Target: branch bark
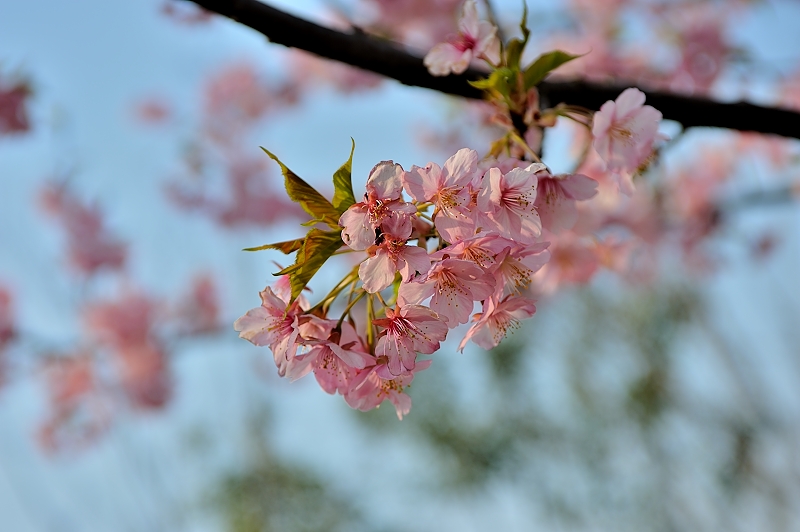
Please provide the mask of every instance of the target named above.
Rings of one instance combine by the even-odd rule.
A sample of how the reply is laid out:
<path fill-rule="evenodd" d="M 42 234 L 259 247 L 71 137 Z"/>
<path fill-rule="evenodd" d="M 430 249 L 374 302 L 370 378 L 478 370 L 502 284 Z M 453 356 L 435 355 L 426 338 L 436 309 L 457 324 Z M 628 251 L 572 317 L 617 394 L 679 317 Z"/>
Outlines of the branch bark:
<path fill-rule="evenodd" d="M 468 81 L 485 77 L 486 73 L 475 69 L 468 69 L 464 74 L 439 77 L 431 76 L 423 64 L 422 56 L 410 52 L 400 45 L 356 30 L 346 33 L 327 28 L 284 12 L 255 0 L 189 0 L 205 9 L 227 17 L 261 33 L 274 43 L 296 48 L 394 79 L 406 85 L 427 88 L 447 94 L 473 99 L 483 99 L 483 92 L 468 85 Z M 787 109 L 760 106 L 744 102 L 724 103 L 701 97 L 676 95 L 672 93 L 642 88 L 647 96 L 647 103 L 662 112 L 665 119 L 677 121 L 685 127 L 713 127 L 770 134 L 800 139 L 800 113 Z M 629 84 L 601 84 L 585 81 L 558 82 L 546 81 L 539 86 L 541 98 L 552 105 L 562 102 L 597 110 L 606 101 L 615 99 Z"/>

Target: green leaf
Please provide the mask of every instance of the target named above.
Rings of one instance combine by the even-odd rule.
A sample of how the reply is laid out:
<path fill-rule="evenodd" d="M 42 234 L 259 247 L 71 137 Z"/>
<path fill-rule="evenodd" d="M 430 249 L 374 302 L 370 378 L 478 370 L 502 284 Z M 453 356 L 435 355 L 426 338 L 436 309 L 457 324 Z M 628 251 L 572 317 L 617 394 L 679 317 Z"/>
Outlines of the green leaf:
<path fill-rule="evenodd" d="M 271 249 L 279 250 L 285 254 L 291 253 L 301 248 L 305 239 L 303 238 L 270 244 L 266 244 L 261 246 L 249 248 L 244 248 L 243 251 L 257 251 Z"/>
<path fill-rule="evenodd" d="M 522 17 L 520 23 L 520 28 L 523 35 L 523 42 L 522 40 L 523 48 L 527 43 L 530 35 L 530 31 L 527 26 L 528 13 L 527 2 L 523 0 L 523 12 Z"/>
<path fill-rule="evenodd" d="M 525 44 L 522 40 L 515 38 L 508 43 L 506 51 L 507 65 L 513 69 L 519 69 L 520 60 Z"/>
<path fill-rule="evenodd" d="M 340 214 L 329 201 L 305 181 L 288 168 L 272 153 L 262 147 L 262 149 L 266 154 L 280 165 L 283 174 L 285 178 L 285 187 L 290 199 L 300 204 L 307 213 L 312 216 L 314 222 L 322 222 L 332 227 L 338 227 L 338 222 Z"/>
<path fill-rule="evenodd" d="M 294 264 L 276 273 L 275 275 L 289 275 L 292 295 L 291 296 L 292 302 L 300 294 L 310 280 L 328 259 L 344 244 L 342 240 L 340 231 L 322 231 L 316 228 L 309 231 L 303 242 L 302 247 L 298 249 Z"/>
<path fill-rule="evenodd" d="M 493 71 L 489 78 L 476 81 L 469 81 L 470 85 L 479 89 L 486 90 L 492 90 L 507 98 L 509 97 L 511 81 L 514 76 L 514 70 L 504 67 Z"/>
<path fill-rule="evenodd" d="M 539 84 L 550 72 L 563 64 L 568 62 L 585 54 L 574 55 L 558 50 L 540 55 L 526 70 L 524 74 L 524 83 L 526 90 Z"/>
<path fill-rule="evenodd" d="M 351 178 L 352 168 L 352 159 L 355 147 L 355 142 L 351 137 L 352 146 L 349 158 L 335 173 L 333 176 L 334 194 L 332 204 L 339 214 L 343 213 L 352 205 L 356 202 L 352 186 Z"/>
<path fill-rule="evenodd" d="M 486 79 L 482 79 L 474 81 L 468 80 L 468 83 L 472 86 L 478 89 L 484 90 L 492 88 L 492 81 L 488 78 L 484 78 Z"/>

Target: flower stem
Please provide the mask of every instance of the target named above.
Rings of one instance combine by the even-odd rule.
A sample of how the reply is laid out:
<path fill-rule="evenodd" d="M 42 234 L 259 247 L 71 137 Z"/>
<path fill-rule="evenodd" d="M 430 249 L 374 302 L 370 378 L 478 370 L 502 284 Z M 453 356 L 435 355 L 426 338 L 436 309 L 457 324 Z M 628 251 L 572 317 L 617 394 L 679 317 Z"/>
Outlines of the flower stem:
<path fill-rule="evenodd" d="M 345 309 L 337 323 L 336 327 L 338 330 L 341 326 L 345 318 L 358 301 L 368 292 L 362 289 L 360 293 L 351 301 Z"/>

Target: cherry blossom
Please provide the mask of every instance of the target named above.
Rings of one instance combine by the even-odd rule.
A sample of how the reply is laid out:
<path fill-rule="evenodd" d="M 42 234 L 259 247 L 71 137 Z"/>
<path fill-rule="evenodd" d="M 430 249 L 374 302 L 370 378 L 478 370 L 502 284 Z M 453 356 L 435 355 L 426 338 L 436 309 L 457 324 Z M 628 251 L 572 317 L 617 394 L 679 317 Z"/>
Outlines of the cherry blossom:
<path fill-rule="evenodd" d="M 106 230 L 100 209 L 95 205 L 86 205 L 70 193 L 66 182 L 48 184 L 41 192 L 40 199 L 43 210 L 63 225 L 67 235 L 70 263 L 78 271 L 88 276 L 101 268 L 120 269 L 124 265 L 126 256 L 126 245 Z"/>
<path fill-rule="evenodd" d="M 217 290 L 213 278 L 207 274 L 195 278 L 192 282 L 188 296 L 182 298 L 175 315 L 179 322 L 178 327 L 183 334 L 196 334 L 212 332 L 218 328 L 219 306 Z"/>
<path fill-rule="evenodd" d="M 475 0 L 467 0 L 464 5 L 462 16 L 459 22 L 459 33 L 449 38 L 447 42 L 438 44 L 432 48 L 424 58 L 424 64 L 432 75 L 439 76 L 444 76 L 450 73 L 461 74 L 467 69 L 473 59 L 485 59 L 495 65 L 499 62 L 500 42 L 496 35 L 497 28 L 488 22 L 478 20 L 477 6 Z"/>
<path fill-rule="evenodd" d="M 410 386 L 416 372 L 426 369 L 431 365 L 431 359 L 417 362 L 412 371 L 396 376 L 389 374 L 386 363 L 379 365 L 373 366 L 359 373 L 355 378 L 349 391 L 345 396 L 346 402 L 353 408 L 363 411 L 372 410 L 388 399 L 394 406 L 399 420 L 410 412 L 412 402 L 410 397 L 404 393 L 405 389 Z"/>
<path fill-rule="evenodd" d="M 381 223 L 389 217 L 395 216 L 400 219 L 394 225 L 395 236 L 404 239 L 409 237 L 412 230 L 410 215 L 416 213 L 415 206 L 401 200 L 402 186 L 401 178 L 403 171 L 401 166 L 390 161 L 383 161 L 374 167 L 369 176 L 366 188 L 365 201 L 354 204 L 343 213 L 338 224 L 343 227 L 342 238 L 346 245 L 355 250 L 364 250 L 375 243 L 376 237 L 376 229 L 380 228 Z"/>
<path fill-rule="evenodd" d="M 492 276 L 473 263 L 464 260 L 448 258 L 433 265 L 425 276 L 418 280 L 402 284 L 399 291 L 399 298 L 408 303 L 419 303 L 432 296 L 429 307 L 440 316 L 446 318 L 448 326 L 453 327 L 468 321 L 475 301 L 480 301 L 490 296 L 495 288 L 495 280 Z"/>
<path fill-rule="evenodd" d="M 385 328 L 384 334 L 379 339 L 375 349 L 375 355 L 385 362 L 391 375 L 399 375 L 414 370 L 417 353 L 430 354 L 438 350 L 440 342 L 445 339 L 448 327 L 440 315 L 428 308 L 419 305 L 407 304 L 394 310 L 386 308 L 386 318 L 372 320 L 373 324 Z"/>
<path fill-rule="evenodd" d="M 302 339 L 299 333 L 300 322 L 299 318 L 301 312 L 297 301 L 288 306 L 286 302 L 274 294 L 270 287 L 266 287 L 260 294 L 262 306 L 249 310 L 246 314 L 235 321 L 233 330 L 240 331 L 240 337 L 245 339 L 257 346 L 268 346 L 272 350 L 277 367 L 281 376 L 285 375 L 290 362 L 294 357 Z"/>
<path fill-rule="evenodd" d="M 644 105 L 646 95 L 638 89 L 630 88 L 622 92 L 615 101 L 607 101 L 594 116 L 592 125 L 593 143 L 595 150 L 606 163 L 611 172 L 627 174 L 620 184 L 621 191 L 629 196 L 632 192 L 632 183 L 628 175 L 634 173 L 641 164 L 645 162 L 652 152 L 662 114 L 651 106 Z"/>
<path fill-rule="evenodd" d="M 484 303 L 483 312 L 474 315 L 475 322 L 465 336 L 459 346 L 459 350 L 462 352 L 467 342 L 471 340 L 482 348 L 489 350 L 497 346 L 511 329 L 519 328 L 521 319 L 530 318 L 537 311 L 533 300 L 517 297 L 508 296 L 498 303 L 494 298 L 487 299 Z"/>
<path fill-rule="evenodd" d="M 478 208 L 484 215 L 483 219 L 490 229 L 519 242 L 532 244 L 541 234 L 541 221 L 535 207 L 537 192 L 537 178 L 536 173 L 546 168 L 543 164 L 534 163 L 525 168 L 514 168 L 504 175 L 499 168 L 490 168 L 483 179 L 483 186 L 478 196 Z"/>
<path fill-rule="evenodd" d="M 12 340 L 16 336 L 15 328 L 15 324 L 12 304 L 13 300 L 10 292 L 0 285 L 0 354 Z"/>
<path fill-rule="evenodd" d="M 27 83 L 19 82 L 9 84 L 0 79 L 0 135 L 16 133 L 22 133 L 28 131 L 31 127 L 26 105 L 27 100 L 31 94 L 31 90 Z"/>
<path fill-rule="evenodd" d="M 513 246 L 504 248 L 495 258 L 495 263 L 490 269 L 496 280 L 495 296 L 500 297 L 507 294 L 519 295 L 530 283 L 533 275 L 543 267 L 550 259 L 550 254 L 546 247 L 550 245 L 549 241 L 526 246 L 517 244 Z"/>
<path fill-rule="evenodd" d="M 172 380 L 167 361 L 166 354 L 162 346 L 155 342 L 143 342 L 122 346 L 116 350 L 114 358 L 121 380 L 122 388 L 130 400 L 130 404 L 144 410 L 158 409 L 164 406 L 172 396 Z"/>
<path fill-rule="evenodd" d="M 367 251 L 372 255 L 359 266 L 359 276 L 363 282 L 363 286 L 366 291 L 372 293 L 378 292 L 386 288 L 394 281 L 396 272 L 400 272 L 403 281 L 407 281 L 417 273 L 426 273 L 430 266 L 431 260 L 426 250 L 416 246 L 406 245 L 405 240 L 396 239 L 390 234 L 386 233 L 381 236 L 382 242 L 377 246 L 371 246 Z"/>
<path fill-rule="evenodd" d="M 567 283 L 583 284 L 588 282 L 598 270 L 599 262 L 595 245 L 591 240 L 578 238 L 568 233 L 553 241 L 549 249 L 551 257 L 547 264 L 536 274 L 535 279 L 540 290 L 546 293 L 555 292 L 562 284 Z"/>
<path fill-rule="evenodd" d="M 97 378 L 90 353 L 80 352 L 74 354 L 53 356 L 44 365 L 45 383 L 48 393 L 51 412 L 46 421 L 38 428 L 38 439 L 43 448 L 50 453 L 66 449 L 76 449 L 84 447 L 95 440 L 110 427 L 111 413 L 107 402 L 97 388 Z"/>
<path fill-rule="evenodd" d="M 158 305 L 156 301 L 140 293 L 129 291 L 117 299 L 95 302 L 88 305 L 83 312 L 84 323 L 90 335 L 103 345 L 116 350 L 121 350 L 133 345 L 138 345 L 154 341 L 153 329 L 158 318 Z"/>
<path fill-rule="evenodd" d="M 465 148 L 460 150 L 446 161 L 443 168 L 431 162 L 424 168 L 414 166 L 402 176 L 404 188 L 416 202 L 431 202 L 435 206 L 434 223 L 437 230 L 448 242 L 455 242 L 460 235 L 474 227 L 474 218 L 470 212 L 471 194 L 468 186 L 472 180 L 477 167 L 478 155 L 474 150 Z"/>
<path fill-rule="evenodd" d="M 330 394 L 339 393 L 344 395 L 347 391 L 358 370 L 375 364 L 375 360 L 365 349 L 358 334 L 353 326 L 346 322 L 342 323 L 340 329 L 336 330 L 336 322 L 331 320 L 314 320 L 318 323 L 317 330 L 317 338 L 306 342 L 310 347 L 309 351 L 297 356 L 294 363 L 290 365 L 286 375 L 292 380 L 296 380 L 313 371 L 317 381 L 325 392 Z"/>
<path fill-rule="evenodd" d="M 185 210 L 202 212 L 225 227 L 232 229 L 245 226 L 268 226 L 286 218 L 300 220 L 304 213 L 298 205 L 279 195 L 269 184 L 272 177 L 268 171 L 263 160 L 241 155 L 231 154 L 224 170 L 224 185 L 227 189 L 227 193 L 221 195 L 215 188 L 205 184 L 206 179 L 193 179 L 188 183 L 177 181 L 169 182 L 166 188 L 167 196 L 177 205 Z"/>
<path fill-rule="evenodd" d="M 540 174 L 538 176 L 538 188 L 536 200 L 534 204 L 542 222 L 543 227 L 552 232 L 558 232 L 572 228 L 577 220 L 578 214 L 575 204 L 576 201 L 589 200 L 597 194 L 597 181 L 581 174 L 559 175 Z"/>

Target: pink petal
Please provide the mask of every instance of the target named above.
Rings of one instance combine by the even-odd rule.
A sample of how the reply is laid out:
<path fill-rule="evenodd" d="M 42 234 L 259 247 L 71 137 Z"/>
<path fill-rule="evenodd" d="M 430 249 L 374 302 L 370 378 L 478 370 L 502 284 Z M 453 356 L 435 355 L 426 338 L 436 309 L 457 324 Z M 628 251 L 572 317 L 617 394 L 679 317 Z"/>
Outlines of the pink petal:
<path fill-rule="evenodd" d="M 402 167 L 392 161 L 382 161 L 375 166 L 370 173 L 367 183 L 367 189 L 371 198 L 374 194 L 375 198 L 383 200 L 392 200 L 400 198 L 402 190 L 402 184 L 401 177 L 403 173 Z"/>
<path fill-rule="evenodd" d="M 346 245 L 355 250 L 365 250 L 370 246 L 374 244 L 375 238 L 375 229 L 369 221 L 369 215 L 366 204 L 361 203 L 357 203 L 344 212 L 340 218 L 339 225 L 343 227 L 342 238 Z"/>
<path fill-rule="evenodd" d="M 635 111 L 644 105 L 646 97 L 643 92 L 635 88 L 628 88 L 619 95 L 615 101 L 616 105 L 616 119 L 619 121 L 624 121 Z"/>
<path fill-rule="evenodd" d="M 370 293 L 378 292 L 388 287 L 394 280 L 397 267 L 385 249 L 379 248 L 374 256 L 361 263 L 359 267 L 359 278 L 362 280 L 364 289 Z"/>
<path fill-rule="evenodd" d="M 573 174 L 561 180 L 561 186 L 570 197 L 575 200 L 587 200 L 593 197 L 597 194 L 597 190 L 598 182 L 595 180 L 582 174 Z"/>
<path fill-rule="evenodd" d="M 474 173 L 477 169 L 478 155 L 476 151 L 468 148 L 462 148 L 447 160 L 444 165 L 444 169 L 447 175 L 444 186 L 466 186 L 472 178 Z"/>

